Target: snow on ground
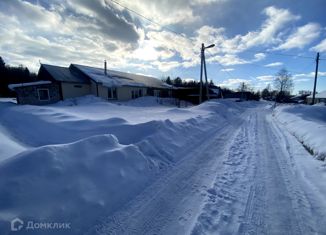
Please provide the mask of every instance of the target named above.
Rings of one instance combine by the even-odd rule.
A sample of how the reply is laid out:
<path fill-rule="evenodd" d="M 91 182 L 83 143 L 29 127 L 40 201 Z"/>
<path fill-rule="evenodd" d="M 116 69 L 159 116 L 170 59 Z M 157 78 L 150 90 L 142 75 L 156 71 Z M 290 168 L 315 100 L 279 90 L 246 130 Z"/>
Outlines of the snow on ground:
<path fill-rule="evenodd" d="M 277 120 L 285 126 L 288 131 L 289 131 L 301 142 L 308 148 L 317 159 L 325 160 L 326 156 L 326 106 L 322 106 L 316 105 L 312 106 L 306 105 L 281 105 L 276 108 L 274 114 Z"/>
<path fill-rule="evenodd" d="M 320 161 L 307 157 L 308 153 L 292 136 L 282 130 L 271 116 L 270 104 L 262 102 L 235 102 L 231 100 L 212 100 L 201 105 L 185 108 L 177 108 L 166 101 L 159 105 L 154 97 L 146 97 L 128 102 L 109 103 L 91 95 L 46 106 L 17 105 L 6 102 L 0 103 L 0 147 L 5 150 L 0 151 L 0 234 L 11 234 L 9 221 L 16 217 L 37 222 L 62 222 L 71 223 L 71 229 L 54 231 L 54 234 L 231 234 L 266 233 L 277 234 L 287 232 L 294 234 L 320 233 L 325 230 L 326 192 L 325 182 L 326 172 Z M 28 230 L 24 230 L 12 234 L 52 234 L 47 230 Z"/>
<path fill-rule="evenodd" d="M 181 149 L 200 138 L 202 134 L 214 127 L 227 124 L 245 110 L 232 101 L 219 102 L 208 102 L 201 106 L 179 109 L 174 106 L 158 105 L 155 98 L 147 97 L 129 102 L 109 103 L 93 96 L 88 96 L 69 100 L 47 106 L 35 106 L 29 105 L 19 106 L 9 103 L 0 103 L 1 137 L 2 149 L 0 159 L 0 189 L 0 219 L 5 222 L 15 217 L 27 219 L 38 218 L 45 220 L 60 220 L 71 221 L 74 230 L 68 234 L 80 234 L 80 230 L 86 228 L 96 220 L 102 214 L 112 213 L 124 203 L 136 195 L 170 167 L 182 158 L 184 154 L 175 154 Z"/>
<path fill-rule="evenodd" d="M 16 98 L 0 98 L 0 102 L 8 102 L 17 103 L 17 102 Z"/>

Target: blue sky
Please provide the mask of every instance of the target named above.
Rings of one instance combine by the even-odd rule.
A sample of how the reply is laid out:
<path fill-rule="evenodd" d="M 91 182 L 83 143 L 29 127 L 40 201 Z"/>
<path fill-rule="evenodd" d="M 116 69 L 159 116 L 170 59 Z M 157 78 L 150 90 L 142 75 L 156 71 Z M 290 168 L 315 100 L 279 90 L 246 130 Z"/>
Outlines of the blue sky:
<path fill-rule="evenodd" d="M 293 0 L 274 1 L 262 0 L 258 1 L 250 0 L 150 0 L 135 1 L 116 0 L 120 5 L 109 0 L 55 0 L 51 1 L 39 0 L 0 0 L 0 54 L 6 62 L 13 65 L 24 64 L 34 71 L 38 70 L 39 62 L 66 66 L 73 62 L 102 68 L 104 59 L 108 61 L 109 68 L 119 70 L 150 75 L 160 78 L 168 76 L 199 80 L 200 49 L 201 43 L 209 44 L 214 43 L 215 47 L 206 52 L 208 75 L 216 84 L 232 88 L 238 87 L 240 82 L 245 82 L 255 89 L 262 89 L 272 82 L 273 78 L 280 68 L 287 68 L 293 76 L 295 87 L 294 92 L 301 90 L 311 90 L 313 85 L 316 51 L 321 53 L 317 91 L 326 90 L 326 15 L 324 11 L 326 4 L 324 0 Z M 128 10 L 124 6 L 146 17 L 149 21 Z"/>

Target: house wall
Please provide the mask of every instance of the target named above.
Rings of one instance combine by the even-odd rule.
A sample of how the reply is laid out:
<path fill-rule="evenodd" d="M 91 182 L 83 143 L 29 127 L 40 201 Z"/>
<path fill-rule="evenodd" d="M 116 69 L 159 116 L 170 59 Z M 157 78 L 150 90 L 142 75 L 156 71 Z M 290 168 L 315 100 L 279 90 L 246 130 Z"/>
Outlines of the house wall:
<path fill-rule="evenodd" d="M 97 96 L 97 84 L 92 80 L 91 79 L 90 90 L 91 94 L 94 94 L 92 95 Z"/>
<path fill-rule="evenodd" d="M 142 90 L 142 96 L 146 96 L 147 94 L 147 88 L 137 87 L 118 87 L 117 90 L 117 99 L 123 101 L 132 99 L 132 91 L 133 91 L 138 94 L 139 90 Z"/>
<path fill-rule="evenodd" d="M 317 103 L 326 102 L 326 98 L 315 98 L 315 105 Z M 306 100 L 307 104 L 312 104 L 312 98 L 309 97 L 309 99 L 307 96 Z"/>
<path fill-rule="evenodd" d="M 108 98 L 108 87 L 106 87 L 102 85 L 98 85 L 98 96 L 102 98 L 107 100 Z"/>
<path fill-rule="evenodd" d="M 90 94 L 91 87 L 89 84 L 75 83 L 71 83 L 63 82 L 61 83 L 62 97 L 64 99 L 78 97 Z"/>
<path fill-rule="evenodd" d="M 18 104 L 24 104 L 39 105 L 43 105 L 55 103 L 59 101 L 60 101 L 60 89 L 59 84 L 43 84 L 41 85 L 36 85 L 23 87 L 19 87 L 15 88 L 15 90 L 17 94 L 17 100 Z M 39 88 L 48 89 L 49 91 L 49 97 L 50 99 L 46 101 L 40 101 L 39 98 L 38 90 Z"/>

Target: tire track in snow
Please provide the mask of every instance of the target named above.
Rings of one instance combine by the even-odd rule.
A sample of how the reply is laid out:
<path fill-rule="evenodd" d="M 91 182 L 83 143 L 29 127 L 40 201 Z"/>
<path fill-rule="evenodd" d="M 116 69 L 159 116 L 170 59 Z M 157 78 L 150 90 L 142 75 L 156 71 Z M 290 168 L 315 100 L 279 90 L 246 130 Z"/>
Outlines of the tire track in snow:
<path fill-rule="evenodd" d="M 248 120 L 240 129 L 229 148 L 228 156 L 222 169 L 223 173 L 217 175 L 215 184 L 208 191 L 210 195 L 199 216 L 197 222 L 192 231 L 193 235 L 202 234 L 321 234 L 316 229 L 316 224 L 310 219 L 313 215 L 310 203 L 296 176 L 296 169 L 291 150 L 291 146 L 280 130 L 276 130 L 267 119 L 268 111 L 257 110 L 259 111 L 250 115 Z"/>
<path fill-rule="evenodd" d="M 217 176 L 215 184 L 208 191 L 210 194 L 208 199 L 199 216 L 196 224 L 192 231 L 192 234 L 216 234 L 218 230 L 218 234 L 232 234 L 236 233 L 239 225 L 239 221 L 242 217 L 240 208 L 247 207 L 247 215 L 251 210 L 251 204 L 253 192 L 250 186 L 251 177 L 254 170 L 254 166 L 252 160 L 253 149 L 252 144 L 254 129 L 255 114 L 251 114 L 243 125 L 239 129 L 234 139 L 229 147 L 226 160 L 223 163 L 222 175 Z M 241 195 L 249 195 L 249 199 L 245 197 Z"/>
<path fill-rule="evenodd" d="M 193 223 L 201 207 L 203 201 L 207 193 L 207 189 L 214 180 L 217 170 L 223 159 L 223 153 L 225 150 L 225 144 L 237 128 L 244 120 L 239 116 L 239 120 L 232 125 L 225 125 L 221 127 L 215 128 L 208 132 L 199 139 L 186 151 L 182 154 L 188 155 L 181 160 L 168 172 L 166 176 L 162 177 L 155 183 L 148 187 L 146 190 L 118 212 L 105 219 L 85 234 L 185 234 L 189 233 Z M 247 117 L 247 114 L 242 115 Z"/>

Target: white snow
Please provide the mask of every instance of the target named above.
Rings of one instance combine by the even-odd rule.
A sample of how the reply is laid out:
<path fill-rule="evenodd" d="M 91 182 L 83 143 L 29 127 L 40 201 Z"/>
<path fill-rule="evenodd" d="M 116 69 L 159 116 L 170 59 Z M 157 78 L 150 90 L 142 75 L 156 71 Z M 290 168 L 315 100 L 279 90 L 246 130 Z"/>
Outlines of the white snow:
<path fill-rule="evenodd" d="M 313 152 L 313 155 L 320 159 L 324 160 L 326 157 L 326 106 L 321 106 L 313 105 L 315 106 L 303 105 L 281 105 L 276 108 L 274 114 L 278 121 L 284 125 L 294 136 L 308 148 Z"/>
<path fill-rule="evenodd" d="M 51 84 L 51 81 L 38 81 L 36 82 L 23 83 L 13 84 L 9 84 L 8 87 L 9 89 L 14 90 L 14 88 L 21 87 L 31 86 L 36 85 Z"/>
<path fill-rule="evenodd" d="M 326 90 L 324 91 L 323 91 L 319 93 L 318 92 L 315 96 L 315 98 L 326 98 Z M 310 95 L 306 98 L 312 98 L 313 96 L 314 95 Z"/>
<path fill-rule="evenodd" d="M 109 103 L 94 96 L 87 96 L 46 106 L 18 105 L 7 102 L 0 103 L 0 211 L 0 234 L 10 234 L 10 220 L 16 217 L 37 222 L 62 222 L 71 223 L 71 229 L 66 231 L 60 230 L 59 234 L 227 234 L 267 233 L 276 234 L 288 232 L 295 234 L 320 233 L 325 230 L 326 192 L 326 172 L 322 162 L 311 158 L 302 145 L 271 116 L 270 104 L 263 102 L 235 102 L 231 100 L 214 100 L 186 108 L 177 108 L 165 100 L 161 106 L 154 97 L 145 97 L 128 102 Z M 316 114 L 312 122 L 325 127 Z M 47 234 L 47 230 L 32 230 L 33 234 Z"/>

